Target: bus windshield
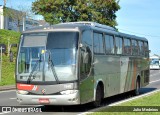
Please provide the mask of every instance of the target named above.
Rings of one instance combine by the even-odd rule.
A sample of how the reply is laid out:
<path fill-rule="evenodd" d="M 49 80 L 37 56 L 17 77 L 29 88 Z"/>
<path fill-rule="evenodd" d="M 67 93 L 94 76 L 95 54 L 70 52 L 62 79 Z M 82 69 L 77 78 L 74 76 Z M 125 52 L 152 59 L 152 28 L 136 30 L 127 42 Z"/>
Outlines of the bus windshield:
<path fill-rule="evenodd" d="M 18 62 L 17 66 L 18 66 L 17 76 L 17 80 L 22 81 L 37 82 L 48 82 L 46 81 L 52 82 L 56 82 L 57 83 L 70 81 L 77 80 L 76 70 L 76 63 L 78 44 L 78 32 L 51 32 L 47 33 L 40 33 L 24 34 L 21 39 L 21 42 L 18 57 Z"/>

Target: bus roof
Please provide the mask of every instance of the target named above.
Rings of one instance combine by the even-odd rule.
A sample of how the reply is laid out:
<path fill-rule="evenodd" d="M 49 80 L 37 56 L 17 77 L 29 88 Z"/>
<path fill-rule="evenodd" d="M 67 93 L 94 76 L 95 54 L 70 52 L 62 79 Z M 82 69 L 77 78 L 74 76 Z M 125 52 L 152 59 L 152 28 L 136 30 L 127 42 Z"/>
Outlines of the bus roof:
<path fill-rule="evenodd" d="M 62 23 L 54 25 L 48 26 L 34 27 L 36 28 L 28 29 L 28 30 L 23 32 L 23 33 L 38 32 L 52 31 L 56 29 L 74 29 L 78 28 L 81 31 L 85 30 L 90 29 L 94 30 L 99 31 L 105 32 L 109 34 L 118 36 L 128 38 L 141 40 L 145 41 L 149 41 L 147 39 L 143 37 L 139 37 L 134 35 L 131 35 L 119 32 L 114 28 L 109 26 L 103 25 L 95 22 L 83 21 L 81 22 L 72 22 Z"/>

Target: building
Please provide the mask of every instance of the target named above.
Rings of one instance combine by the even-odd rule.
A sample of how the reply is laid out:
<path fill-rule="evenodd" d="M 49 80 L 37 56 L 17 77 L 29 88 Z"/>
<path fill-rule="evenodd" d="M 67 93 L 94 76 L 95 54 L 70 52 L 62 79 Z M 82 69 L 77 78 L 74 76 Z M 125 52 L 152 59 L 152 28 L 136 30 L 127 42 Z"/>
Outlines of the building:
<path fill-rule="evenodd" d="M 48 24 L 45 20 L 39 20 L 39 26 L 49 26 L 49 22 Z"/>
<path fill-rule="evenodd" d="M 0 5 L 0 29 L 4 29 L 5 27 L 4 19 L 5 21 L 4 17 L 5 18 L 3 15 L 3 6 Z"/>
<path fill-rule="evenodd" d="M 9 12 L 7 15 L 4 15 L 4 6 L 0 5 L 0 29 L 4 29 L 18 31 L 22 32 L 24 30 L 39 26 L 43 26 L 41 22 L 42 22 L 42 20 L 38 21 L 40 20 L 36 20 L 29 18 L 24 18 L 26 17 L 25 12 L 20 11 L 6 7 Z M 48 25 L 48 23 L 46 23 L 43 19 L 43 24 L 46 25 Z"/>
<path fill-rule="evenodd" d="M 23 26 L 22 21 L 24 17 L 25 19 L 25 13 L 17 10 L 6 7 L 5 8 L 6 8 L 6 12 L 4 12 L 4 7 L 5 6 L 0 6 L 0 29 L 4 29 L 17 31 L 21 31 L 23 30 Z"/>

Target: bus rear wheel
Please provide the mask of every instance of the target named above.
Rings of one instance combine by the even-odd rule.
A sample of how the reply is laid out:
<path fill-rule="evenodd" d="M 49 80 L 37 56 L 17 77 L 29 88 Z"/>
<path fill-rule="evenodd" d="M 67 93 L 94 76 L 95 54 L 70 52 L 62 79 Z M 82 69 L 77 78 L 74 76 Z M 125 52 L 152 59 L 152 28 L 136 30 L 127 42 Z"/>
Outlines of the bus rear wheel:
<path fill-rule="evenodd" d="M 133 93 L 133 95 L 137 96 L 138 95 L 140 94 L 140 80 L 138 78 L 136 81 L 136 88 Z"/>
<path fill-rule="evenodd" d="M 94 106 L 97 107 L 101 106 L 102 96 L 103 95 L 102 90 L 100 86 L 101 85 L 98 85 L 96 90 L 95 101 L 93 103 Z"/>

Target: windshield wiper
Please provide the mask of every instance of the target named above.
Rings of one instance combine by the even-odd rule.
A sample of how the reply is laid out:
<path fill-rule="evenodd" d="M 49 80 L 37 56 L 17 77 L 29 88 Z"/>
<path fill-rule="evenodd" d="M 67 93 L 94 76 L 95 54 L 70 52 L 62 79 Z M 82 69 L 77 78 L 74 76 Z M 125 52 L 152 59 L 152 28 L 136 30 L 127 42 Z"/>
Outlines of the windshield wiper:
<path fill-rule="evenodd" d="M 34 78 L 35 80 L 35 74 L 33 74 L 36 69 L 38 65 L 41 61 L 41 53 L 40 55 L 40 59 L 36 61 L 36 63 L 34 65 L 33 69 L 32 69 L 30 74 L 27 80 L 27 84 L 29 84 Z M 33 77 L 32 79 L 30 78 Z M 40 68 L 40 67 L 39 66 L 39 68 Z"/>
<path fill-rule="evenodd" d="M 35 78 L 35 74 L 33 74 L 36 69 L 38 65 L 41 61 L 42 60 L 37 60 L 35 64 L 34 65 L 33 69 L 32 69 L 30 74 L 27 80 L 27 84 L 28 84 Z M 33 77 L 32 79 L 30 78 Z"/>
<path fill-rule="evenodd" d="M 57 83 L 60 84 L 60 82 L 58 78 L 57 74 L 55 70 L 54 64 L 51 58 L 51 54 L 50 50 L 48 50 L 49 52 L 48 62 L 49 68 L 50 66 L 53 74 L 53 76 L 54 76 Z M 53 58 L 53 57 L 52 56 L 52 58 Z"/>

